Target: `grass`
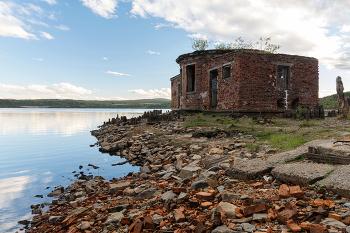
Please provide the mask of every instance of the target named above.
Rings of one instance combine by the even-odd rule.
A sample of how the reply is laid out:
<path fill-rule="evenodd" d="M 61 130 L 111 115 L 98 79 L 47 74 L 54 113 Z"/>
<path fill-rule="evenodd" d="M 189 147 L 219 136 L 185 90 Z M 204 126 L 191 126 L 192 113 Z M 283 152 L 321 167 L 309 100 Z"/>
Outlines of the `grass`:
<path fill-rule="evenodd" d="M 328 178 L 326 177 L 330 177 L 329 176 L 335 169 L 328 171 L 323 177 L 323 179 Z"/>
<path fill-rule="evenodd" d="M 247 146 L 248 149 L 254 149 L 258 147 L 254 144 L 260 144 L 262 141 L 271 147 L 277 148 L 281 151 L 291 150 L 309 141 L 317 139 L 344 139 L 336 133 L 340 131 L 349 132 L 350 130 L 350 125 L 343 122 L 347 120 L 337 118 L 315 119 L 301 121 L 296 119 L 279 118 L 275 117 L 273 119 L 274 124 L 260 124 L 255 121 L 253 121 L 251 117 L 234 118 L 217 113 L 215 115 L 207 113 L 196 113 L 198 114 L 186 115 L 184 123 L 184 127 L 202 127 L 222 129 L 226 129 L 228 126 L 233 125 L 235 130 L 244 131 L 246 134 L 251 135 L 258 139 L 256 142 L 249 142 Z"/>
<path fill-rule="evenodd" d="M 298 156 L 300 157 L 296 157 L 286 162 L 287 163 L 296 162 L 300 162 L 306 160 L 307 158 L 303 156 Z"/>

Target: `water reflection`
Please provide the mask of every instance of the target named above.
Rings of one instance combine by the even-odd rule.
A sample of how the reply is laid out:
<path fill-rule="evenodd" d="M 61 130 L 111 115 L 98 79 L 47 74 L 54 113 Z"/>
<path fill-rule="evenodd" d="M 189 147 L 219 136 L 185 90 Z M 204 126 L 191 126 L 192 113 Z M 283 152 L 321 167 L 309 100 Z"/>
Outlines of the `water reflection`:
<path fill-rule="evenodd" d="M 4 135 L 16 133 L 23 133 L 31 135 L 45 135 L 50 134 L 53 132 L 62 136 L 70 136 L 97 127 L 96 122 L 100 122 L 101 124 L 109 119 L 118 116 L 127 116 L 128 118 L 135 117 L 142 115 L 145 110 L 135 110 L 131 111 L 121 110 L 101 110 L 97 111 L 93 109 L 76 109 L 69 111 L 54 109 L 34 110 L 30 109 L 10 110 L 0 110 L 0 135 Z M 16 125 L 11 123 L 16 122 Z"/>
<path fill-rule="evenodd" d="M 95 129 L 110 118 L 124 115 L 129 118 L 142 115 L 145 110 L 86 109 L 0 109 L 0 146 L 1 150 L 0 157 L 0 232 L 12 233 L 19 230 L 22 226 L 16 223 L 20 220 L 30 220 L 32 216 L 30 205 L 45 202 L 51 202 L 51 198 L 47 196 L 57 185 L 68 186 L 74 178 L 74 174 L 82 171 L 86 174 L 100 175 L 108 179 L 116 178 L 140 169 L 127 164 L 116 168 L 110 165 L 125 160 L 121 158 L 100 153 L 96 147 L 89 147 L 89 145 L 95 143 L 97 139 L 90 135 L 90 131 Z M 92 169 L 86 165 L 90 163 L 97 165 L 101 169 Z M 37 198 L 36 195 L 43 195 L 43 198 Z M 83 169 L 79 169 L 79 165 L 83 165 Z"/>
<path fill-rule="evenodd" d="M 36 178 L 33 176 L 17 176 L 19 177 L 14 177 L 10 178 L 0 179 L 0 209 L 2 209 L 9 208 L 13 206 L 13 202 L 14 200 L 23 196 L 23 191 L 25 190 L 29 183 L 36 181 Z"/>

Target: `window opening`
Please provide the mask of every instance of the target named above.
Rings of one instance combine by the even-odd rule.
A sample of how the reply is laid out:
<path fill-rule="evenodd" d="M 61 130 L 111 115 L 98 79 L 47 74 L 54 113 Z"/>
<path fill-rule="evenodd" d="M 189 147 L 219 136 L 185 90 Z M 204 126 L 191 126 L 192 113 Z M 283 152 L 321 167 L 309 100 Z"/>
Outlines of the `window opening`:
<path fill-rule="evenodd" d="M 187 90 L 188 92 L 192 92 L 195 91 L 195 65 L 190 65 L 186 67 L 187 75 Z"/>
<path fill-rule="evenodd" d="M 290 74 L 289 70 L 290 68 L 291 67 L 287 66 L 278 65 L 277 68 L 277 87 L 280 88 L 284 88 L 288 89 L 290 86 Z"/>
<path fill-rule="evenodd" d="M 226 79 L 231 77 L 231 66 L 224 66 L 223 69 L 223 79 Z"/>

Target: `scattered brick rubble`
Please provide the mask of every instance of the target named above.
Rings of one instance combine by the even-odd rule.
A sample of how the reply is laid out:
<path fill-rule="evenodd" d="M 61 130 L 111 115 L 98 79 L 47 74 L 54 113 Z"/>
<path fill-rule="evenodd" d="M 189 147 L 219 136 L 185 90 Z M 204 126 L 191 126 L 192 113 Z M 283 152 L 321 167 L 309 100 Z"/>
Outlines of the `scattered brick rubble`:
<path fill-rule="evenodd" d="M 291 184 L 275 179 L 269 171 L 280 165 L 275 157 L 291 158 L 306 147 L 291 152 L 274 155 L 277 151 L 270 149 L 252 152 L 245 148 L 245 143 L 256 140 L 252 136 L 237 132 L 218 134 L 213 138 L 193 138 L 191 133 L 198 132 L 199 128 L 182 128 L 179 122 L 164 122 L 151 126 L 142 124 L 137 126 L 105 124 L 98 130 L 91 132 L 97 139 L 101 151 L 124 157 L 132 164 L 141 166 L 139 173 L 130 173 L 125 177 L 108 181 L 99 176 L 91 177 L 82 175 L 70 186 L 53 191 L 51 195 L 56 197 L 47 211 L 43 211 L 40 205 L 33 205 L 35 215 L 30 223 L 27 233 L 46 232 L 82 232 L 86 233 L 97 232 L 109 233 L 116 232 L 164 232 L 193 232 L 197 233 L 210 232 L 218 233 L 225 232 L 309 232 L 313 233 L 334 232 L 350 232 L 350 201 L 317 185 L 313 187 Z M 258 167 L 260 162 L 261 172 L 249 171 L 249 175 L 244 175 L 247 169 L 237 167 L 238 164 L 246 164 L 248 161 Z M 236 179 L 234 174 L 240 174 Z"/>

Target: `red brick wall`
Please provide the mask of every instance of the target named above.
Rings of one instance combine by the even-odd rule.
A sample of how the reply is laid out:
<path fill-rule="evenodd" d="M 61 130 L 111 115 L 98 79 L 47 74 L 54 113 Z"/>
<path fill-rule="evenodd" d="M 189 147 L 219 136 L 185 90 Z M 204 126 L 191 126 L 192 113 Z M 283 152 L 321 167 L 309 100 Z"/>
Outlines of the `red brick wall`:
<path fill-rule="evenodd" d="M 290 86 L 288 89 L 288 109 L 292 108 L 291 102 L 297 98 L 302 106 L 315 106 L 318 102 L 318 61 L 314 58 L 281 54 L 268 54 L 259 52 L 245 51 L 231 52 L 223 54 L 215 54 L 215 49 L 212 53 L 194 56 L 193 54 L 182 55 L 177 60 L 182 68 L 182 84 L 181 109 L 211 110 L 228 109 L 253 110 L 277 110 L 277 100 L 285 98 L 285 89 L 276 87 L 276 82 L 277 68 L 278 64 L 290 66 Z M 209 70 L 218 68 L 218 103 L 216 108 L 211 108 L 210 103 L 210 75 Z M 187 77 L 186 70 L 186 65 L 195 64 L 196 74 L 196 82 L 195 91 L 190 93 L 186 92 Z M 172 108 L 177 110 L 177 83 L 180 83 L 180 77 L 172 81 Z M 231 63 L 231 77 L 227 79 L 223 79 L 222 74 L 222 64 Z"/>

